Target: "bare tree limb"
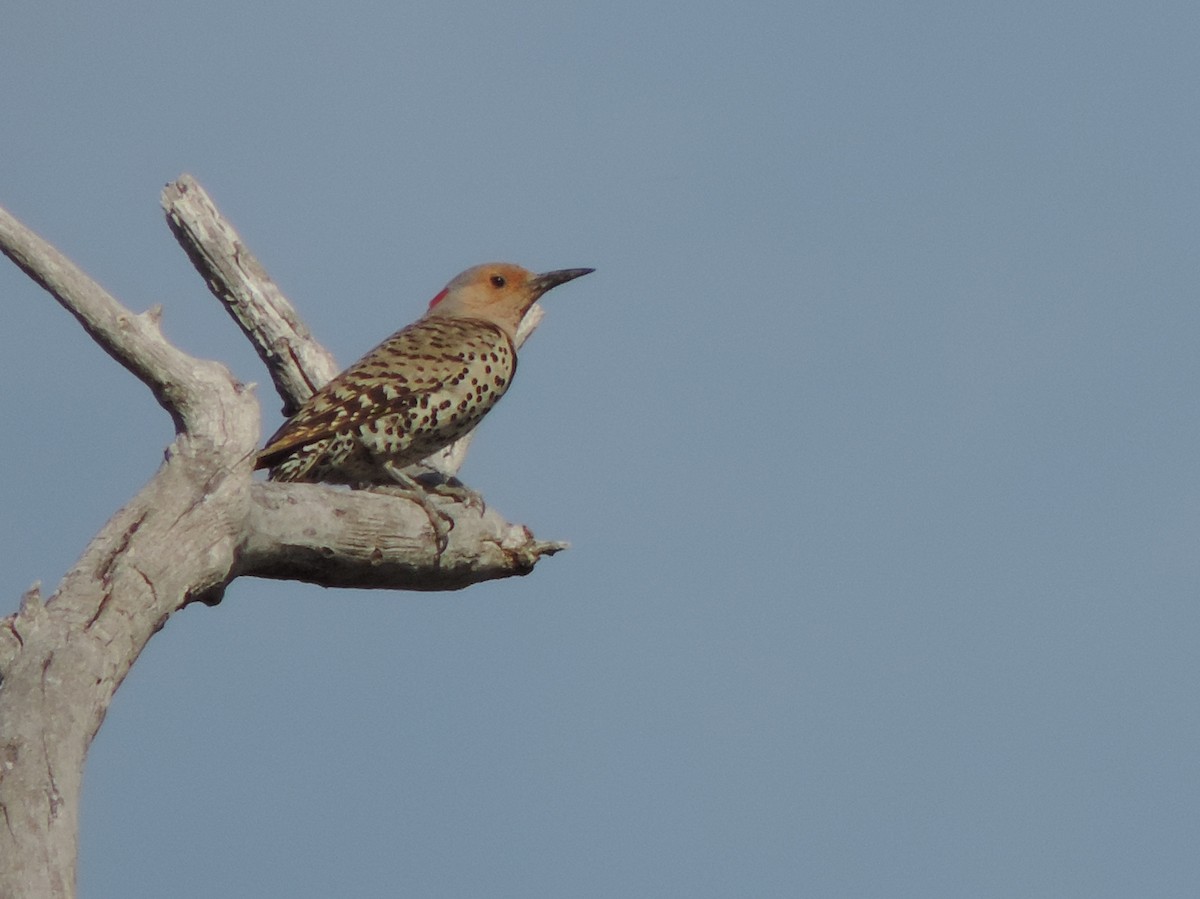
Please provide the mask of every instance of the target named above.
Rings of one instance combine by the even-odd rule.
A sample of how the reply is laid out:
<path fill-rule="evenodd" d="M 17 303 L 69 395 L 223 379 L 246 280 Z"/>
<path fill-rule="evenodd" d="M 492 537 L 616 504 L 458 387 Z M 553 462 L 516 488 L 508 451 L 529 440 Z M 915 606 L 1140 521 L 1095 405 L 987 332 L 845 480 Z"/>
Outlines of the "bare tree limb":
<path fill-rule="evenodd" d="M 220 363 L 192 358 L 167 342 L 158 326 L 158 310 L 135 316 L 42 239 L 0 208 L 0 249 L 79 320 L 101 347 L 146 384 L 176 423 L 176 437 L 151 481 L 101 529 L 47 601 L 36 587 L 26 593 L 18 612 L 0 621 L 0 898 L 69 899 L 74 896 L 79 798 L 84 758 L 115 692 L 147 643 L 173 613 L 192 601 L 217 603 L 237 575 L 303 580 L 322 585 L 421 590 L 453 590 L 486 579 L 527 574 L 540 558 L 562 549 L 566 544 L 536 541 L 525 527 L 508 523 L 496 513 L 432 497 L 430 501 L 454 526 L 439 536 L 419 502 L 382 492 L 352 491 L 319 485 L 256 483 L 251 472 L 260 428 L 259 403 Z M 163 193 L 170 226 L 209 285 L 259 351 L 287 405 L 294 406 L 333 375 L 333 363 L 195 181 L 184 176 Z M 465 450 L 465 443 L 443 460 L 455 468 Z"/>
<path fill-rule="evenodd" d="M 290 303 L 242 241 L 235 229 L 219 212 L 204 188 L 186 173 L 162 191 L 162 204 L 170 229 L 208 286 L 252 343 L 267 368 L 284 403 L 284 416 L 291 416 L 302 402 L 340 371 L 333 358 L 313 337 Z"/>
<path fill-rule="evenodd" d="M 209 383 L 213 378 L 227 380 L 223 366 L 194 359 L 169 344 L 159 330 L 160 310 L 156 309 L 137 315 L 130 312 L 51 245 L 19 222 L 6 210 L 0 208 L 0 250 L 80 321 L 85 329 L 107 353 L 150 387 L 156 398 L 176 421 L 177 429 L 183 430 L 188 417 L 197 413 L 202 416 L 205 404 L 210 398 Z"/>
<path fill-rule="evenodd" d="M 237 574 L 269 578 L 300 579 L 325 586 L 436 591 L 457 589 L 485 580 L 530 572 L 540 558 L 566 548 L 565 543 L 537 541 L 526 527 L 509 523 L 491 509 L 469 508 L 430 497 L 442 510 L 454 510 L 454 527 L 442 552 L 436 550 L 436 536 L 420 503 L 381 493 L 328 486 L 269 482 L 253 485 L 249 535 L 239 554 Z"/>

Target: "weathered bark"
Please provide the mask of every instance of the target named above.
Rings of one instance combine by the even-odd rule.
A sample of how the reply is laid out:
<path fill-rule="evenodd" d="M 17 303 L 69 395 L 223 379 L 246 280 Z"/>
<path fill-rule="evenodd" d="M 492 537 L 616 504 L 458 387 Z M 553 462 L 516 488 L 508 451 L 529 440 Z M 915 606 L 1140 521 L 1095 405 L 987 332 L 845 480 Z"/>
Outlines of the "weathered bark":
<path fill-rule="evenodd" d="M 0 624 L 0 897 L 73 897 L 75 889 L 79 799 L 86 753 L 116 690 L 148 641 L 176 610 L 193 601 L 216 603 L 237 575 L 292 579 L 325 585 L 441 591 L 530 571 L 539 559 L 564 547 L 561 543 L 539 542 L 522 526 L 509 524 L 494 511 L 434 499 L 454 525 L 442 549 L 421 505 L 396 495 L 323 486 L 258 482 L 251 475 L 261 416 L 256 398 L 219 363 L 192 358 L 167 342 L 158 328 L 159 311 L 132 314 L 53 248 L 0 209 L 0 249 L 75 316 L 103 349 L 145 383 L 175 422 L 176 436 L 153 479 L 101 529 L 52 596 L 43 602 L 36 587 L 25 595 L 19 611 Z M 211 288 L 258 350 L 289 410 L 336 373 L 331 356 L 315 342 L 292 308 L 194 181 L 185 176 L 163 191 L 169 225 Z M 443 470 L 456 471 L 467 444 L 461 442 L 431 462 Z"/>

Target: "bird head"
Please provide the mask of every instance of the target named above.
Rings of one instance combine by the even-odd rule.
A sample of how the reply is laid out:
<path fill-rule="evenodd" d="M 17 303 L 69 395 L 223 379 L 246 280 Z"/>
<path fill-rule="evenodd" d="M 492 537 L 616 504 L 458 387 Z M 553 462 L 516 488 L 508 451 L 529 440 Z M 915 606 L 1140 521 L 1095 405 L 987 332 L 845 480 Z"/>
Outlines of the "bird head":
<path fill-rule="evenodd" d="M 594 271 L 590 268 L 567 269 L 536 274 L 516 265 L 505 263 L 488 263 L 470 268 L 455 277 L 430 302 L 426 317 L 468 318 L 485 320 L 502 328 L 510 338 L 514 338 L 519 324 L 532 305 L 545 293 L 554 287 Z"/>

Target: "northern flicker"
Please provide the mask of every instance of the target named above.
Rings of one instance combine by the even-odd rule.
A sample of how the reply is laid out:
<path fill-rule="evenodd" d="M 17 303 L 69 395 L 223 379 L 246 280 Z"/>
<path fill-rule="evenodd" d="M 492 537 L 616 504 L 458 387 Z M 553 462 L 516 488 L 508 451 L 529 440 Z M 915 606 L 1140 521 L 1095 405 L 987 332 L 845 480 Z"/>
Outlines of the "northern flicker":
<path fill-rule="evenodd" d="M 458 275 L 434 297 L 423 317 L 392 335 L 314 394 L 269 440 L 258 456 L 255 468 L 269 468 L 272 481 L 316 481 L 360 486 L 396 482 L 410 488 L 417 486 L 401 470 L 450 444 L 473 429 L 508 389 L 517 366 L 514 336 L 523 317 L 539 297 L 554 287 L 593 271 L 588 267 L 535 274 L 513 264 L 493 263 L 473 267 Z"/>

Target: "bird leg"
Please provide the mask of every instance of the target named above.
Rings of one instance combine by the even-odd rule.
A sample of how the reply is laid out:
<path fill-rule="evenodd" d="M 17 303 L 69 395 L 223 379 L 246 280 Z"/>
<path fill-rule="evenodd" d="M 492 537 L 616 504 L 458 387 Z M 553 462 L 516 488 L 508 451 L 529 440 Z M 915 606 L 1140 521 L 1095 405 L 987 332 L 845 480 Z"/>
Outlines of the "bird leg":
<path fill-rule="evenodd" d="M 448 498 L 469 508 L 478 508 L 482 514 L 486 510 L 486 502 L 481 494 L 468 487 L 454 475 L 449 475 L 432 467 L 418 473 L 412 479 L 428 491 Z M 426 463 L 421 463 L 424 468 Z"/>
<path fill-rule="evenodd" d="M 398 484 L 404 488 L 403 494 L 421 506 L 427 516 L 434 533 L 438 556 L 442 555 L 447 547 L 450 532 L 455 526 L 454 519 L 431 502 L 429 492 L 419 483 L 390 461 L 384 461 L 383 470 Z M 439 525 L 439 519 L 445 522 L 445 525 Z"/>

